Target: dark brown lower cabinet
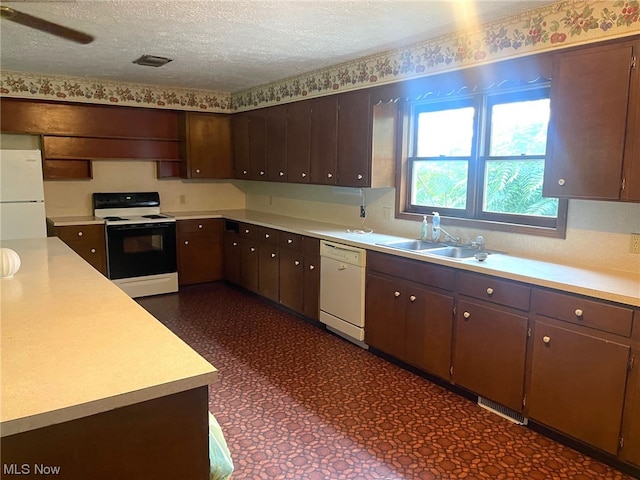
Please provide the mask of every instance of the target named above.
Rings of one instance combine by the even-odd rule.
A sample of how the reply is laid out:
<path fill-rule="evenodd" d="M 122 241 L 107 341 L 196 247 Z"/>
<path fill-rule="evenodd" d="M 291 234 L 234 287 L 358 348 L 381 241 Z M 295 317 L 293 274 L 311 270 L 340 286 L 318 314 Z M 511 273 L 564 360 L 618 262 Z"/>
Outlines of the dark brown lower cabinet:
<path fill-rule="evenodd" d="M 319 246 L 319 240 L 305 237 L 305 244 L 311 243 L 318 246 L 315 249 L 312 245 L 310 248 L 315 250 L 315 253 L 310 252 L 306 252 L 307 248 L 305 245 L 304 261 L 304 273 L 303 277 L 304 285 L 304 300 L 302 313 L 307 317 L 314 320 L 319 320 L 319 302 L 320 280 L 320 257 L 317 253 Z"/>
<path fill-rule="evenodd" d="M 259 247 L 258 285 L 259 285 L 258 293 L 263 296 L 275 302 L 279 301 L 279 265 L 280 261 L 279 250 L 277 244 L 261 243 Z"/>
<path fill-rule="evenodd" d="M 621 420 L 624 402 L 630 347 L 538 320 L 533 334 L 531 378 L 527 399 L 528 409 L 527 413 L 530 418 L 565 433 L 614 455 L 618 452 Z"/>
<path fill-rule="evenodd" d="M 280 249 L 280 279 L 279 283 L 280 289 L 280 304 L 297 312 L 302 312 L 304 304 L 304 260 L 302 251 L 285 248 Z"/>
<path fill-rule="evenodd" d="M 510 312 L 499 307 L 461 298 L 458 303 L 455 321 L 455 339 L 453 355 L 453 382 L 481 396 L 499 403 L 515 411 L 522 412 L 523 404 L 526 349 L 527 343 L 528 320 L 526 316 Z"/>
<path fill-rule="evenodd" d="M 223 257 L 223 219 L 201 219 L 199 220 L 181 220 L 177 222 L 178 277 L 180 286 L 221 280 L 224 274 Z"/>
<path fill-rule="evenodd" d="M 47 236 L 57 236 L 93 267 L 105 276 L 107 275 L 106 241 L 105 232 L 105 228 L 103 224 L 79 225 L 59 226 L 55 227 L 51 224 L 47 224 Z"/>
<path fill-rule="evenodd" d="M 224 271 L 224 278 L 228 281 L 235 284 L 240 284 L 240 239 L 238 233 L 233 231 L 225 230 L 224 235 L 224 259 L 223 263 Z"/>
<path fill-rule="evenodd" d="M 365 341 L 369 346 L 400 359 L 404 356 L 405 306 L 405 301 L 398 287 L 398 279 L 389 278 L 377 275 L 368 274 L 366 278 L 365 317 Z"/>
<path fill-rule="evenodd" d="M 255 240 L 242 238 L 240 241 L 240 285 L 250 291 L 257 293 L 259 292 L 259 272 L 258 274 L 259 263 L 258 242 Z"/>

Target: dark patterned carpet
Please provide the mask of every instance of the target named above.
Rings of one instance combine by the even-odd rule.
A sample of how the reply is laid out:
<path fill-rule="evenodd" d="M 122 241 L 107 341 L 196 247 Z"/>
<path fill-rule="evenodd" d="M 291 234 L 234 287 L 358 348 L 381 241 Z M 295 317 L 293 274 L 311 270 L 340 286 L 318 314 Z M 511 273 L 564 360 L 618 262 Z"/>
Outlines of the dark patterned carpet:
<path fill-rule="evenodd" d="M 256 297 L 222 283 L 183 287 L 179 293 L 139 299 L 139 303 L 203 356 L 219 370 L 219 381 L 210 388 L 210 409 L 222 426 L 235 465 L 234 480 L 253 479 L 355 480 L 392 479 L 567 479 L 576 480 L 631 479 L 621 472 L 530 430 L 513 424 L 480 408 L 472 402 L 345 341 Z"/>

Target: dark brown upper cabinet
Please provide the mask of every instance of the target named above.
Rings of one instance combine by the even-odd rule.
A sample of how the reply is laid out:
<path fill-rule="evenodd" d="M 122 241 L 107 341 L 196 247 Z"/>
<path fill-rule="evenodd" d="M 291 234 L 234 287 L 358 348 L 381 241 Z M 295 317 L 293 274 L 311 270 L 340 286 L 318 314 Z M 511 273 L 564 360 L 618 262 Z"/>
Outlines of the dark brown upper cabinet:
<path fill-rule="evenodd" d="M 640 39 L 581 48 L 556 54 L 554 59 L 551 92 L 551 113 L 547 149 L 543 194 L 551 197 L 611 200 L 640 201 L 640 142 L 638 132 L 640 128 L 640 67 L 637 62 L 640 49 Z"/>
<path fill-rule="evenodd" d="M 281 105 L 266 109 L 266 154 L 267 176 L 268 181 L 286 182 L 288 178 L 287 171 L 287 105 Z"/>
<path fill-rule="evenodd" d="M 185 112 L 180 119 L 180 125 L 184 163 L 185 177 L 190 178 L 233 178 L 233 161 L 231 143 L 231 121 L 229 115 Z"/>
<path fill-rule="evenodd" d="M 344 94 L 338 96 L 338 140 L 337 144 L 338 184 L 342 186 L 357 187 L 366 187 L 371 185 L 370 171 L 371 155 L 372 123 L 372 114 L 368 89 Z"/>
<path fill-rule="evenodd" d="M 311 183 L 319 184 L 334 185 L 337 183 L 338 172 L 337 159 L 337 100 L 335 96 L 329 96 L 316 99 L 311 101 L 311 141 L 310 150 L 311 172 Z"/>
<path fill-rule="evenodd" d="M 310 101 L 306 100 L 292 103 L 287 106 L 287 158 L 288 182 L 299 183 L 310 183 L 311 179 L 310 172 L 310 140 L 311 118 L 311 110 Z"/>

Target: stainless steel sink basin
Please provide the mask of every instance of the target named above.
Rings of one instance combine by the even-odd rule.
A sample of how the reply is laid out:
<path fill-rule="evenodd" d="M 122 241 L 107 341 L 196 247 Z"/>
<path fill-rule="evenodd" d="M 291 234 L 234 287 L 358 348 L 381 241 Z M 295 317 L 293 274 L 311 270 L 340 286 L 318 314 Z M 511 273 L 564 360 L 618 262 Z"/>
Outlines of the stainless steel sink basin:
<path fill-rule="evenodd" d="M 423 252 L 423 251 L 435 249 L 443 247 L 443 244 L 420 240 L 408 240 L 404 241 L 397 241 L 379 244 L 387 247 L 410 251 Z"/>
<path fill-rule="evenodd" d="M 446 246 L 448 247 L 433 248 L 424 253 L 432 255 L 436 255 L 456 259 L 463 259 L 470 258 L 475 256 L 475 254 L 479 253 L 477 249 L 475 249 L 464 247 Z"/>

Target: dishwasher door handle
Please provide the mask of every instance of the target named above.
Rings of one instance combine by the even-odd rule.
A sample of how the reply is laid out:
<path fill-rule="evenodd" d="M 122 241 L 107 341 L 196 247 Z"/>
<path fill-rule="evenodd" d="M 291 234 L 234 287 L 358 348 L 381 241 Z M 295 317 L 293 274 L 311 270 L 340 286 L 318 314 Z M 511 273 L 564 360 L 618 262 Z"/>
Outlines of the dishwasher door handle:
<path fill-rule="evenodd" d="M 347 266 L 345 264 L 341 263 L 340 265 L 339 263 L 338 269 L 339 271 L 346 270 Z"/>

